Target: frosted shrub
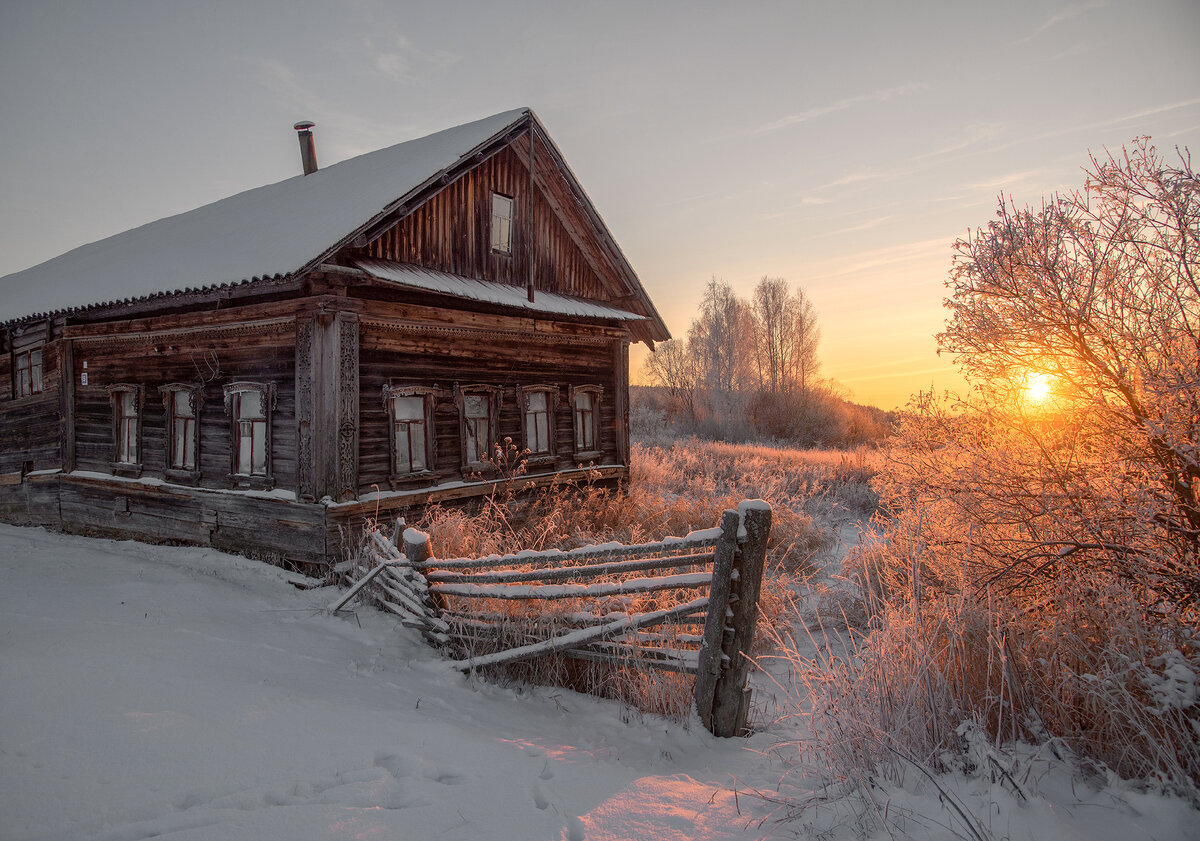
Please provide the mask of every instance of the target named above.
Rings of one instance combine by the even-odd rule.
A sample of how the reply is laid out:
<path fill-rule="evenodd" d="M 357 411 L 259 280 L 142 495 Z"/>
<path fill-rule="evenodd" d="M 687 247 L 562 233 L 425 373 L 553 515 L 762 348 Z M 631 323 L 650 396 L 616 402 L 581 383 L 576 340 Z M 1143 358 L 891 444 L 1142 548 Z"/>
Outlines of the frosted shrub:
<path fill-rule="evenodd" d="M 943 349 L 955 354 L 974 389 L 964 399 L 919 395 L 903 418 L 873 484 L 881 499 L 883 540 L 851 555 L 845 574 L 859 584 L 866 623 L 838 669 L 807 671 L 816 731 L 844 774 L 865 778 L 891 754 L 934 768 L 961 753 L 955 734 L 967 720 L 996 748 L 1020 739 L 1066 746 L 1091 767 L 1176 788 L 1200 803 L 1200 638 L 1200 448 L 1200 344 L 1197 246 L 1200 242 L 1200 183 L 1184 150 L 1171 166 L 1143 139 L 1122 155 L 1093 160 L 1085 188 L 1025 210 L 1001 204 L 995 220 L 956 245 L 947 330 L 938 339 Z"/>

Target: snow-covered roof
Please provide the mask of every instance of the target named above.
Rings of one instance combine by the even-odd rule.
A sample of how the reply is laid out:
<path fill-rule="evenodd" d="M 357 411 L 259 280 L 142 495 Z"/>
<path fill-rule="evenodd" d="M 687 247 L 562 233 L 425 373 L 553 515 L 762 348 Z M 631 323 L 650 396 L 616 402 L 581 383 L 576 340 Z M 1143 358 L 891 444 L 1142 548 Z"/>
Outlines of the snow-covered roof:
<path fill-rule="evenodd" d="M 530 114 L 519 108 L 337 163 L 309 174 L 264 186 L 85 245 L 38 265 L 0 278 L 0 323 L 43 314 L 139 299 L 166 293 L 194 291 L 291 274 L 306 267 L 406 195 Z"/>
<path fill-rule="evenodd" d="M 375 278 L 406 287 L 444 294 L 459 298 L 484 302 L 546 314 L 608 319 L 627 321 L 644 320 L 644 316 L 628 311 L 586 300 L 538 290 L 532 302 L 528 300 L 527 290 L 523 287 L 474 279 L 412 265 L 372 259 L 357 260 L 357 267 Z"/>

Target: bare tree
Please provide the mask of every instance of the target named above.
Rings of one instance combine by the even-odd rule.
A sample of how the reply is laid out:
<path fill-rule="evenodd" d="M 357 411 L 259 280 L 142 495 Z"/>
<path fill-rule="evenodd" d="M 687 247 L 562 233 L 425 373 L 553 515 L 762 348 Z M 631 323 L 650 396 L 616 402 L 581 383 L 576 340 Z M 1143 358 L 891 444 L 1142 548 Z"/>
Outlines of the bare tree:
<path fill-rule="evenodd" d="M 750 314 L 745 303 L 735 295 L 731 285 L 714 277 L 708 283 L 701 304 L 699 316 L 693 323 L 689 335 L 689 349 L 697 356 L 703 384 L 712 396 L 727 396 L 741 390 L 751 363 L 749 344 L 751 340 Z"/>
<path fill-rule="evenodd" d="M 797 389 L 803 393 L 814 385 L 820 367 L 816 351 L 820 336 L 815 309 L 801 288 L 790 290 L 786 280 L 764 276 L 755 288 L 751 306 L 754 317 L 755 365 L 760 390 L 772 395 L 790 394 Z"/>
<path fill-rule="evenodd" d="M 658 345 L 645 362 L 645 372 L 652 382 L 666 389 L 675 412 L 684 411 L 689 421 L 694 421 L 696 416 L 695 395 L 699 379 L 699 367 L 697 357 L 688 349 L 686 341 L 679 339 L 671 339 Z"/>
<path fill-rule="evenodd" d="M 886 539 L 854 557 L 879 628 L 898 637 L 909 628 L 912 650 L 938 651 L 906 676 L 923 690 L 954 670 L 969 679 L 946 691 L 920 721 L 923 732 L 950 732 L 964 719 L 985 722 L 994 738 L 1058 738 L 1127 776 L 1153 775 L 1200 790 L 1200 706 L 1191 694 L 1176 704 L 1159 690 L 1179 673 L 1191 691 L 1200 668 L 1196 637 L 1200 610 L 1200 185 L 1185 149 L 1168 164 L 1144 138 L 1118 154 L 1092 158 L 1083 188 L 1023 210 L 1002 199 L 995 220 L 956 243 L 947 329 L 938 337 L 942 349 L 954 354 L 973 389 L 963 398 L 920 395 L 906 414 L 875 484 L 888 517 Z M 971 647 L 960 669 L 946 669 L 941 658 L 950 638 Z"/>
<path fill-rule="evenodd" d="M 1049 570 L 1057 557 L 1088 557 L 1140 585 L 1152 583 L 1156 593 L 1176 603 L 1196 604 L 1200 598 L 1200 256 L 1200 185 L 1185 152 L 1170 166 L 1144 138 L 1118 156 L 1093 158 L 1084 189 L 1022 211 L 1002 201 L 996 221 L 959 243 L 951 280 L 950 321 L 939 343 L 957 357 L 968 377 L 990 391 L 995 402 L 1021 408 L 1021 391 L 1031 376 L 1045 377 L 1055 390 L 1055 423 L 1048 426 L 1025 417 L 1012 417 L 1013 426 L 1035 445 L 1063 500 L 1055 512 L 1061 524 L 1044 535 Z M 1070 441 L 1061 438 L 1065 428 L 1073 430 Z"/>

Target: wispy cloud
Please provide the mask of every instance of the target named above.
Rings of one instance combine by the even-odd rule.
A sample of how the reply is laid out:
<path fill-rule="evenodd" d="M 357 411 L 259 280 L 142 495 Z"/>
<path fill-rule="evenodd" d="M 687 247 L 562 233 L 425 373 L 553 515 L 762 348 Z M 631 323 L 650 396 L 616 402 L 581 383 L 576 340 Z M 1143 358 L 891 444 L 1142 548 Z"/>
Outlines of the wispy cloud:
<path fill-rule="evenodd" d="M 429 50 L 416 46 L 407 36 L 395 31 L 383 31 L 366 36 L 361 42 L 362 54 L 371 70 L 395 83 L 410 84 L 415 82 L 429 71 L 443 69 L 459 61 L 460 55 L 444 50 Z"/>
<path fill-rule="evenodd" d="M 912 162 L 924 161 L 949 155 L 962 151 L 976 145 L 996 138 L 1004 132 L 1006 126 L 1001 123 L 978 123 L 964 127 L 957 136 L 930 151 L 910 158 Z"/>
<path fill-rule="evenodd" d="M 1200 104 L 1200 98 L 1195 98 L 1155 107 L 1117 118 L 1101 124 L 1102 126 L 1106 127 L 1163 113 L 1170 111 L 1193 106 Z"/>
<path fill-rule="evenodd" d="M 912 262 L 947 259 L 950 252 L 950 246 L 956 239 L 955 235 L 948 235 L 893 245 L 861 252 L 852 255 L 848 254 L 832 263 L 832 271 L 810 273 L 809 280 L 832 279 Z"/>
<path fill-rule="evenodd" d="M 819 239 L 873 229 L 894 218 L 890 215 L 882 216 L 857 224 L 818 234 L 812 238 Z"/>
<path fill-rule="evenodd" d="M 1017 40 L 1017 43 L 1028 43 L 1059 24 L 1063 23 L 1091 11 L 1105 7 L 1107 3 L 1100 0 L 1093 0 L 1093 2 L 1078 3 L 1057 11 L 1052 14 L 1029 34 Z"/>
<path fill-rule="evenodd" d="M 1012 172 L 984 180 L 972 182 L 966 185 L 968 189 L 974 191 L 1007 189 L 1011 190 L 1016 186 L 1042 179 L 1048 174 L 1044 169 L 1032 169 Z"/>
<path fill-rule="evenodd" d="M 778 120 L 763 125 L 753 130 L 752 134 L 761 134 L 775 131 L 868 103 L 883 102 L 902 96 L 909 96 L 924 90 L 928 87 L 922 83 L 911 83 L 903 85 L 875 91 L 870 93 L 844 98 L 832 103 L 813 107 L 787 116 Z"/>

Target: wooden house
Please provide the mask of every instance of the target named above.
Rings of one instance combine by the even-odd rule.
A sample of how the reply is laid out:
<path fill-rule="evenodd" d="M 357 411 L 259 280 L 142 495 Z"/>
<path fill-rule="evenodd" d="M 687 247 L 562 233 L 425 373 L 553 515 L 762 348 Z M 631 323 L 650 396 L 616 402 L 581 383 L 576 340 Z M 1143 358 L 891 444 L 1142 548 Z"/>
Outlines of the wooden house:
<path fill-rule="evenodd" d="M 422 505 L 483 495 L 502 479 L 484 456 L 505 436 L 529 451 L 522 483 L 537 484 L 583 475 L 616 482 L 628 475 L 628 346 L 664 340 L 669 334 L 636 275 L 540 121 L 521 108 L 318 169 L 308 124 L 298 124 L 305 173 L 110 237 L 0 280 L 0 519 L 81 533 L 209 545 L 308 565 L 340 556 L 342 530 L 357 532 L 366 516 L 391 517 Z"/>

